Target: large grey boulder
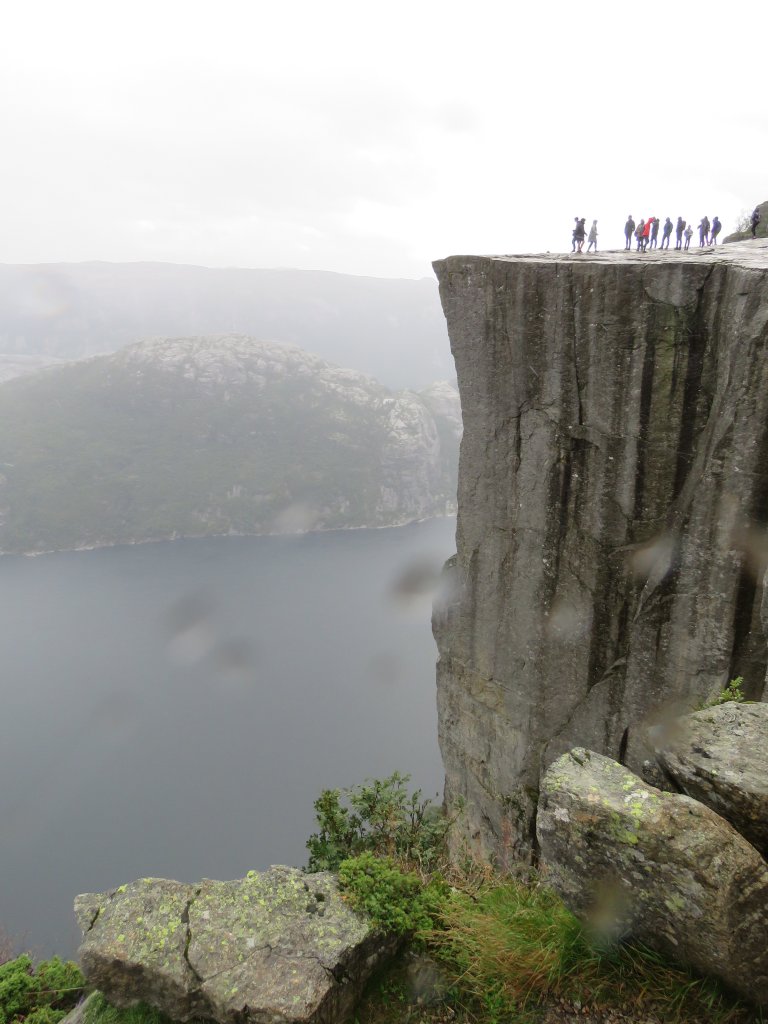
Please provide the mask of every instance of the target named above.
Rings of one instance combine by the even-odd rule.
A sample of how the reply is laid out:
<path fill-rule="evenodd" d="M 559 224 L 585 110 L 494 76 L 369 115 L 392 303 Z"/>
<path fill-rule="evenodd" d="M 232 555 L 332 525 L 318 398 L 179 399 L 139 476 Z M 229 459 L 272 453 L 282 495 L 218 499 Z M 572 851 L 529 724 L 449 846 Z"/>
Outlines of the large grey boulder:
<path fill-rule="evenodd" d="M 554 759 L 577 745 L 597 750 L 638 770 L 653 754 L 645 739 L 647 723 L 705 700 L 731 675 L 743 675 L 747 696 L 759 700 L 765 686 L 768 625 L 759 617 L 764 588 L 760 544 L 748 525 L 766 512 L 764 469 L 768 461 L 768 243 L 760 241 L 685 252 L 602 252 L 590 255 L 453 256 L 435 264 L 457 370 L 464 425 L 459 468 L 457 548 L 433 622 L 438 648 L 438 710 L 447 810 L 458 817 L 454 844 L 504 862 L 532 855 L 539 775 Z"/>
<path fill-rule="evenodd" d="M 768 1004 L 768 866 L 753 847 L 716 813 L 685 795 L 664 793 L 646 784 L 617 762 L 580 748 L 560 757 L 543 776 L 537 830 L 547 880 L 560 894 L 571 910 L 596 928 L 618 936 L 633 937 L 705 973 L 714 974 L 750 1001 Z"/>
<path fill-rule="evenodd" d="M 274 867 L 266 872 L 250 872 L 245 879 L 224 882 L 204 880 L 196 886 L 163 879 L 144 878 L 106 893 L 80 895 L 75 902 L 76 915 L 85 934 L 79 953 L 85 978 L 119 1008 L 145 1001 L 179 1022 L 203 1017 L 225 1024 L 286 1024 L 290 1022 L 333 1024 L 347 1020 L 371 971 L 393 950 L 393 941 L 384 937 L 343 902 L 332 873 L 305 874 L 294 868 Z"/>
<path fill-rule="evenodd" d="M 655 730 L 660 746 L 655 754 L 659 762 L 683 792 L 710 807 L 727 820 L 766 857 L 768 857 L 768 703 L 728 703 L 704 709 L 679 719 L 663 730 Z"/>

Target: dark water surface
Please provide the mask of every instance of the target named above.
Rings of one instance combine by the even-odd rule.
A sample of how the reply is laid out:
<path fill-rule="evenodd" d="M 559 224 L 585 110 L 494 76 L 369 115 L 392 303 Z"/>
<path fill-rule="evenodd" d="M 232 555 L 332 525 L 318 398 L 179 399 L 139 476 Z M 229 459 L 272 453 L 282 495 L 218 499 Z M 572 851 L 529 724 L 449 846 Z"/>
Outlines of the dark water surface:
<path fill-rule="evenodd" d="M 102 890 L 142 876 L 171 877 L 190 882 L 202 877 L 233 878 L 274 863 L 304 864 L 304 841 L 314 826 L 312 803 L 322 787 L 350 785 L 400 769 L 431 797 L 442 789 L 442 772 L 437 744 L 434 687 L 435 648 L 429 625 L 431 594 L 420 593 L 428 565 L 436 566 L 454 551 L 455 520 L 441 519 L 396 529 L 337 532 L 300 537 L 203 539 L 0 561 L 0 929 L 39 955 L 74 953 L 79 937 L 70 906 L 76 893 Z"/>

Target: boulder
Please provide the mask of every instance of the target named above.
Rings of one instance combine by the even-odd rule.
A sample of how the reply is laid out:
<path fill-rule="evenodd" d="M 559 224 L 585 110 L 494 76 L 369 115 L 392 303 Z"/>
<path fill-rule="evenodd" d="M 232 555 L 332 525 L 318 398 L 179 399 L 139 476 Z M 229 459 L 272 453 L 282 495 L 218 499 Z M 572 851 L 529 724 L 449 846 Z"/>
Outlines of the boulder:
<path fill-rule="evenodd" d="M 579 748 L 561 757 L 545 772 L 539 805 L 537 832 L 547 879 L 574 913 L 600 930 L 616 937 L 632 937 L 705 973 L 716 975 L 745 998 L 768 1005 L 768 866 L 752 846 L 712 810 L 684 795 L 660 792 L 608 757 Z"/>
<path fill-rule="evenodd" d="M 728 821 L 767 858 L 768 856 L 768 703 L 728 703 L 704 709 L 679 719 L 672 728 L 657 736 L 660 745 L 656 753 L 659 763 L 684 793 L 711 808 Z"/>
<path fill-rule="evenodd" d="M 332 873 L 304 874 L 298 869 L 277 866 L 232 882 L 204 880 L 195 886 L 164 879 L 144 878 L 105 893 L 78 896 L 74 908 L 85 934 L 79 953 L 85 978 L 119 1008 L 145 1002 L 181 1022 L 203 1017 L 225 1024 L 308 1022 L 335 1024 L 348 1018 L 371 971 L 394 950 L 395 942 L 381 934 L 343 902 Z"/>

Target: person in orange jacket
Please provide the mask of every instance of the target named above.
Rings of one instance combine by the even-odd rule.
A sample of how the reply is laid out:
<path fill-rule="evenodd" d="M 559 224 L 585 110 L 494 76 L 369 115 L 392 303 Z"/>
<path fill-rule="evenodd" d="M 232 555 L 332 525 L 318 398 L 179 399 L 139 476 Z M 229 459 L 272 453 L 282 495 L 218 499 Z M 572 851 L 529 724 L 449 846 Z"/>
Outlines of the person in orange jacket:
<path fill-rule="evenodd" d="M 642 236 L 642 252 L 646 251 L 650 239 L 651 229 L 655 218 L 649 217 L 644 224 Z"/>

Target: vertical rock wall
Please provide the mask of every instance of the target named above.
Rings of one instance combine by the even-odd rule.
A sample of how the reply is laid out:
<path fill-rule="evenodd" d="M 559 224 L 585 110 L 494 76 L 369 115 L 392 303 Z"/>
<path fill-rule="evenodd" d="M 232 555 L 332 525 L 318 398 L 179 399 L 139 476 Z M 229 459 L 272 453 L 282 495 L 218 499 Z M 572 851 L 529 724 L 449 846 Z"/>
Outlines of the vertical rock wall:
<path fill-rule="evenodd" d="M 767 599 L 763 601 L 765 530 L 768 505 L 768 246 L 758 241 L 717 250 L 566 257 L 452 257 L 435 264 L 460 385 L 464 426 L 460 464 L 457 556 L 446 565 L 447 595 L 434 614 L 438 653 L 438 709 L 448 808 L 461 811 L 460 842 L 504 865 L 534 854 L 534 819 L 540 772 L 563 751 L 580 744 L 639 769 L 645 754 L 642 725 L 668 713 L 677 702 L 689 706 L 720 690 L 733 675 L 743 674 L 749 696 L 760 699 L 765 688 Z"/>

